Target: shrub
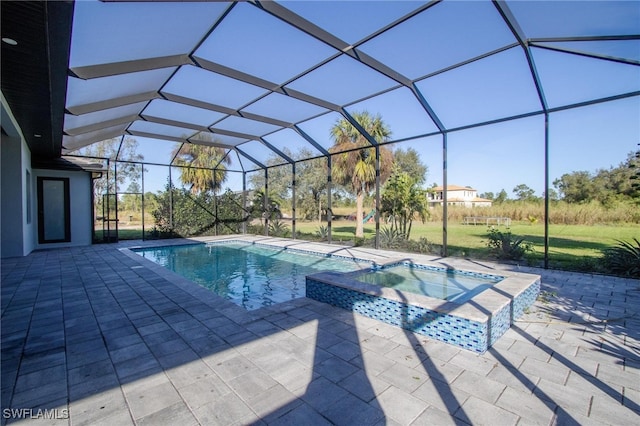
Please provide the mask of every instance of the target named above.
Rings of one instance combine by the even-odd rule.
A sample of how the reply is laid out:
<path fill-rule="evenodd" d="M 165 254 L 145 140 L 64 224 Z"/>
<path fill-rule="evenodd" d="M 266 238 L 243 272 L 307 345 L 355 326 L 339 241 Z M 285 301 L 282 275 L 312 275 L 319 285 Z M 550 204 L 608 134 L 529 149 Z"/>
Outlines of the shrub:
<path fill-rule="evenodd" d="M 264 225 L 260 224 L 249 224 L 247 227 L 247 232 L 248 234 L 259 235 L 264 235 Z"/>
<path fill-rule="evenodd" d="M 328 239 L 329 234 L 328 227 L 324 225 L 320 225 L 315 232 L 315 235 L 320 238 L 321 241 L 329 240 Z"/>
<path fill-rule="evenodd" d="M 425 237 L 420 237 L 419 240 L 406 240 L 402 246 L 402 250 L 424 254 L 429 254 L 440 253 L 436 246 Z"/>
<path fill-rule="evenodd" d="M 394 228 L 386 227 L 381 227 L 379 235 L 379 240 L 380 244 L 383 248 L 390 249 L 396 249 L 402 246 L 402 245 L 406 239 L 405 234 Z"/>
<path fill-rule="evenodd" d="M 278 219 L 275 219 L 269 223 L 269 235 L 275 237 L 289 237 L 289 229 L 287 225 L 283 222 Z"/>
<path fill-rule="evenodd" d="M 618 241 L 618 245 L 613 247 L 608 248 L 603 251 L 604 256 L 603 261 L 606 268 L 611 272 L 625 276 L 631 277 L 640 278 L 640 242 L 637 238 L 633 238 L 633 242 Z"/>
<path fill-rule="evenodd" d="M 500 232 L 497 228 L 490 227 L 489 232 L 487 245 L 491 251 L 498 259 L 519 260 L 528 252 L 533 252 L 533 247 L 531 243 L 527 242 L 521 237 L 517 237 L 512 234 L 509 228 L 504 232 Z"/>

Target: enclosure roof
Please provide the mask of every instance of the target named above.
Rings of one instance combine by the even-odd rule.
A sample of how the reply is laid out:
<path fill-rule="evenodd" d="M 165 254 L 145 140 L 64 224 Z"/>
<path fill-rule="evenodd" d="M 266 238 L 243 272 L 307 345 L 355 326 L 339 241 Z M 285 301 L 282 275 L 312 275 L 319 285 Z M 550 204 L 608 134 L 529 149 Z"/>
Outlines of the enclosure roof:
<path fill-rule="evenodd" d="M 473 127 L 640 95 L 640 8 L 637 1 L 606 2 L 446 1 L 329 1 L 167 2 L 83 1 L 74 3 L 63 132 L 62 153 L 71 153 L 101 140 L 128 135 L 176 145 L 190 143 L 219 146 L 232 153 L 242 171 L 260 168 L 277 157 L 282 164 L 307 157 L 326 155 L 332 143 L 329 128 L 340 118 L 359 126 L 353 116 L 363 111 L 381 115 L 392 127 L 391 141 L 408 141 Z M 373 144 L 378 142 L 368 134 L 364 136 Z"/>

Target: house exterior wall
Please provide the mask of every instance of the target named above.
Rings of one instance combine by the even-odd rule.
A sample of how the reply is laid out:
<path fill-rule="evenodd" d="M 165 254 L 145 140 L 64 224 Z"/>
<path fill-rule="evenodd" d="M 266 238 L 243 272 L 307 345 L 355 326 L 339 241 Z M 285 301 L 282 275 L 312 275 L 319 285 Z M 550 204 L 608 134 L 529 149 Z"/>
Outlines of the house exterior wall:
<path fill-rule="evenodd" d="M 38 243 L 37 232 L 35 236 L 36 248 L 40 249 L 45 248 L 63 247 L 89 245 L 92 243 L 91 220 L 92 215 L 91 192 L 91 182 L 90 173 L 82 171 L 67 171 L 38 169 L 34 169 L 34 182 L 40 177 L 69 178 L 70 213 L 71 237 L 71 241 L 63 243 L 50 243 L 42 244 Z"/>
<path fill-rule="evenodd" d="M 29 254 L 34 248 L 34 238 L 36 223 L 34 212 L 34 196 L 33 187 L 27 184 L 27 171 L 32 182 L 31 154 L 19 126 L 7 104 L 4 96 L 0 94 L 0 105 L 2 132 L 0 139 L 0 194 L 2 198 L 0 204 L 0 257 L 7 257 L 23 256 Z M 31 214 L 27 218 L 27 211 Z"/>
<path fill-rule="evenodd" d="M 22 140 L 17 137 L 12 137 L 2 134 L 0 145 L 0 173 L 0 191 L 2 198 L 0 215 L 1 227 L 0 233 L 1 245 L 1 254 L 2 258 L 20 256 L 24 255 L 22 192 L 23 192 L 22 171 Z"/>
<path fill-rule="evenodd" d="M 21 130 L 11 112 L 3 95 L 0 95 L 2 133 L 0 139 L 0 257 L 5 258 L 9 257 L 26 256 L 35 249 L 54 247 L 88 245 L 92 243 L 91 218 L 92 213 L 90 173 L 82 171 L 68 171 L 35 169 L 31 167 L 32 156 Z M 38 244 L 38 225 L 37 180 L 38 176 L 61 177 L 68 177 L 70 186 L 71 241 L 67 243 Z"/>
<path fill-rule="evenodd" d="M 22 170 L 21 177 L 24 181 L 22 192 L 23 224 L 23 257 L 32 252 L 35 248 L 37 236 L 36 185 L 34 175 L 31 166 L 31 153 L 24 140 L 22 143 Z"/>
<path fill-rule="evenodd" d="M 477 196 L 477 190 L 466 187 L 448 187 L 447 192 L 447 205 L 455 205 L 467 207 L 490 207 L 492 204 L 491 200 L 484 199 Z M 434 207 L 438 205 L 442 205 L 444 201 L 444 191 L 442 187 L 436 187 L 434 191 L 428 194 L 428 200 L 430 207 Z"/>

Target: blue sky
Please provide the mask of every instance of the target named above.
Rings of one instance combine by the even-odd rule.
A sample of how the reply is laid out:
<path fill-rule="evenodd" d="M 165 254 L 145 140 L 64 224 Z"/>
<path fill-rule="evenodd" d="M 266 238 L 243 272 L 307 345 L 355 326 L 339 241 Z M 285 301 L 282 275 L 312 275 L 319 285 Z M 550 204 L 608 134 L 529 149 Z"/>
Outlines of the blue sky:
<path fill-rule="evenodd" d="M 508 46 L 516 41 L 491 2 L 445 1 L 370 39 L 369 35 L 423 4 L 417 1 L 349 1 L 333 2 L 293 1 L 282 5 L 412 80 L 447 129 L 451 129 L 542 109 L 524 52 L 517 46 L 442 73 L 438 71 L 481 54 Z M 196 58 L 236 69 L 301 92 L 344 106 L 349 113 L 365 111 L 380 115 L 392 130 L 392 141 L 433 133 L 438 129 L 409 89 L 343 54 L 293 81 L 293 77 L 338 53 L 335 49 L 248 4 L 238 4 L 195 52 Z M 77 2 L 71 67 L 189 52 L 225 8 L 226 4 L 149 4 Z M 326 149 L 332 144 L 329 133 L 339 114 L 276 93 L 253 102 L 268 91 L 191 66 L 182 67 L 167 85 L 161 83 L 174 69 L 168 69 L 83 81 L 70 80 L 69 106 L 162 86 L 163 93 L 188 97 L 290 122 L 315 117 L 298 125 Z M 448 134 L 448 183 L 471 186 L 480 192 L 508 190 L 523 182 L 540 194 L 544 189 L 544 121 L 542 115 Z M 640 141 L 640 97 L 634 97 L 550 114 L 550 180 L 576 170 L 592 171 L 619 165 Z M 541 42 L 530 50 L 549 108 L 640 90 L 640 66 L 552 51 L 543 47 L 568 49 L 640 61 L 640 40 Z M 640 34 L 640 2 L 538 2 L 516 1 L 507 3 L 528 38 Z M 265 124 L 175 104 L 164 100 L 154 100 L 140 114 L 262 135 L 275 129 Z M 428 183 L 442 183 L 442 137 L 438 135 L 404 142 L 397 146 L 415 148 L 429 168 Z M 138 137 L 146 161 L 166 163 L 175 143 Z M 289 128 L 263 137 L 277 148 L 297 150 L 305 141 Z M 181 133 L 185 129 L 141 121 L 132 124 L 132 131 Z M 144 190 L 162 189 L 167 175 L 158 168 L 149 168 Z M 238 146 L 264 162 L 269 151 L 256 141 Z M 236 191 L 242 188 L 239 175 L 233 175 L 226 184 Z M 378 91 L 387 91 L 360 103 L 358 99 Z M 239 143 L 236 139 L 222 135 L 224 143 Z M 83 121 L 79 117 L 69 117 L 69 123 Z M 241 167 L 234 154 L 232 168 Z M 254 167 L 244 158 L 245 167 Z"/>

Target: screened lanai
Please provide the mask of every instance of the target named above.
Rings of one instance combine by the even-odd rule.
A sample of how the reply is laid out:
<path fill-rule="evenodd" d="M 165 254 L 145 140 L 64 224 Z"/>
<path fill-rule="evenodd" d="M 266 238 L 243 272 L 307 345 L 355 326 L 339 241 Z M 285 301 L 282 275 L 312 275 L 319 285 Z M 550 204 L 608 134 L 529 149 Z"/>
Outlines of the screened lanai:
<path fill-rule="evenodd" d="M 592 250 L 602 249 L 583 232 L 575 238 L 567 229 L 574 224 L 593 226 L 595 234 L 613 223 L 627 226 L 610 240 L 640 234 L 632 201 L 640 196 L 629 185 L 623 205 L 602 214 L 588 203 L 567 207 L 565 177 L 581 171 L 591 176 L 631 161 L 640 139 L 640 11 L 639 2 L 454 1 L 324 1 L 172 2 L 78 1 L 74 5 L 62 155 L 91 157 L 103 162 L 104 172 L 94 174 L 96 235 L 103 240 L 117 239 L 130 223 L 136 238 L 243 233 L 276 234 L 338 242 L 367 243 L 378 248 L 388 240 L 394 219 L 393 209 L 385 209 L 385 194 L 402 158 L 412 157 L 421 168 L 412 178 L 429 203 L 424 215 L 414 214 L 413 237 L 418 250 L 445 255 L 473 255 L 470 239 L 483 240 L 488 226 L 467 225 L 472 217 L 503 230 L 499 218 L 524 226 L 519 231 L 533 243 L 544 266 L 571 254 L 563 249 L 582 244 Z M 360 171 L 345 165 L 344 158 L 353 150 L 369 168 L 367 179 L 352 179 Z M 383 121 L 384 132 L 374 132 L 367 119 Z M 340 143 L 340 129 L 348 129 L 345 143 Z M 460 190 L 472 198 L 460 202 Z"/>

